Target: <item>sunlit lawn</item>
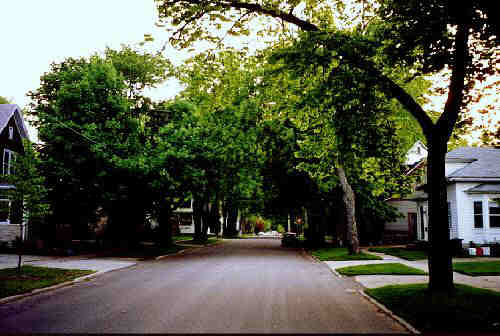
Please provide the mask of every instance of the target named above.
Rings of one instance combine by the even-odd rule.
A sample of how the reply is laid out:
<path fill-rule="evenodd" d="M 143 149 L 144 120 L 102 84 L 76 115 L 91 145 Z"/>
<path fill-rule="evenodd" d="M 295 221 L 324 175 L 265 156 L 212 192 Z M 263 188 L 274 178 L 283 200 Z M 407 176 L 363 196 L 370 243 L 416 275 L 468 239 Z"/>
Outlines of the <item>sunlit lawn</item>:
<path fill-rule="evenodd" d="M 427 275 L 427 273 L 421 270 L 398 263 L 385 263 L 381 264 L 375 264 L 354 266 L 344 267 L 335 270 L 341 274 L 349 276 L 362 275 Z"/>
<path fill-rule="evenodd" d="M 499 275 L 500 275 L 500 261 L 480 261 L 478 262 L 461 262 L 453 263 L 453 270 L 460 273 L 473 276 Z"/>
<path fill-rule="evenodd" d="M 378 256 L 361 252 L 361 253 L 353 255 L 349 255 L 347 248 L 321 248 L 317 249 L 311 250 L 311 254 L 317 258 L 323 261 L 331 261 L 354 260 L 380 260 L 383 259 Z"/>

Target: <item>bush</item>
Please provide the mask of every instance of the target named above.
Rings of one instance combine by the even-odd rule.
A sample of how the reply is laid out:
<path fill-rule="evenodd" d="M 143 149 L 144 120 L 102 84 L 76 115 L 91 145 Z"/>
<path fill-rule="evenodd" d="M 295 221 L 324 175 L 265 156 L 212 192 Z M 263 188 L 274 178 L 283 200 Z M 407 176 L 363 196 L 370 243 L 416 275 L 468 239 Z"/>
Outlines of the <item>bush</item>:
<path fill-rule="evenodd" d="M 280 233 L 284 233 L 285 231 L 285 229 L 280 223 L 277 228 L 277 231 Z"/>

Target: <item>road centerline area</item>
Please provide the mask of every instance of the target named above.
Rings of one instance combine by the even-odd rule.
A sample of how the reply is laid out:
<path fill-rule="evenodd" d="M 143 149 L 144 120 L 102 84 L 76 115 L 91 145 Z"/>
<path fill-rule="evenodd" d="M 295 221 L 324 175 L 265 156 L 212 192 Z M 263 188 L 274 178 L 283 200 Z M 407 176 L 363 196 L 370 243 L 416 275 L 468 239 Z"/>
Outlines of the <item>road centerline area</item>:
<path fill-rule="evenodd" d="M 298 250 L 281 248 L 279 240 L 238 239 L 226 241 L 222 244 L 156 261 L 142 262 L 130 269 L 124 269 L 101 275 L 97 279 L 0 306 L 0 329 L 4 332 L 81 332 L 98 333 L 111 332 L 134 333 L 240 333 L 321 333 L 376 333 L 406 332 L 403 328 L 359 295 L 353 295 L 360 286 L 348 278 L 336 278 L 325 264 L 312 262 Z"/>

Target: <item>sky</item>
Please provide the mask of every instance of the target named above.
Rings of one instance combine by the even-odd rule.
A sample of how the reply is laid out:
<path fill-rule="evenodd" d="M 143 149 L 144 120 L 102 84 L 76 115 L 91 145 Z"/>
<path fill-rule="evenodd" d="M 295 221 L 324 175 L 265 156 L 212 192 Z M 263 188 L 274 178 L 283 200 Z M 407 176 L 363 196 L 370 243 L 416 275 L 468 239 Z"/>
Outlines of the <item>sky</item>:
<path fill-rule="evenodd" d="M 154 25 L 157 19 L 154 0 L 0 0 L 0 29 L 2 36 L 0 55 L 0 95 L 7 98 L 23 108 L 30 102 L 26 93 L 39 87 L 41 75 L 49 70 L 51 62 L 60 62 L 69 57 L 89 56 L 97 52 L 102 52 L 107 46 L 117 49 L 123 44 L 136 45 L 144 39 L 144 34 L 151 33 L 156 40 L 146 45 L 149 52 L 157 52 L 167 40 L 167 33 Z M 171 98 L 182 89 L 178 82 L 172 80 L 155 89 L 146 93 L 156 100 Z M 164 55 L 177 65 L 190 55 L 186 52 L 180 51 L 167 47 Z M 493 122 L 500 120 L 499 103 L 499 88 L 495 87 L 489 100 L 496 98 L 495 109 L 497 113 L 493 113 Z M 30 126 L 30 135 L 35 131 Z M 438 106 L 442 100 L 436 99 Z M 482 118 L 492 118 L 481 115 Z M 482 121 L 488 123 L 488 119 Z"/>
<path fill-rule="evenodd" d="M 48 71 L 52 62 L 60 62 L 69 57 L 88 56 L 96 52 L 102 52 L 106 47 L 119 48 L 121 44 L 135 45 L 143 40 L 145 33 L 153 33 L 156 39 L 154 43 L 147 45 L 153 51 L 159 50 L 166 38 L 166 33 L 154 26 L 157 16 L 153 0 L 44 0 L 0 0 L 0 30 L 2 34 L 0 57 L 0 95 L 7 98 L 22 107 L 29 103 L 29 98 L 25 96 L 28 91 L 38 89 L 40 76 Z M 168 98 L 176 94 L 181 87 L 176 83 L 170 82 L 151 93 L 156 98 Z M 188 54 L 169 49 L 167 52 L 174 63 L 180 63 Z"/>

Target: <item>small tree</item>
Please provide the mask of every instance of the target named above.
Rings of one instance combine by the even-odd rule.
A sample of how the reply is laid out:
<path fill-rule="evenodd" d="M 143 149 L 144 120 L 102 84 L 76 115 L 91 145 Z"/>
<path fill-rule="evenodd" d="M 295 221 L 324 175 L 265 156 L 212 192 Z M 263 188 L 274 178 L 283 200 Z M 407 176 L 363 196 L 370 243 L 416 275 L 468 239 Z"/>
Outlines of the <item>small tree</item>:
<path fill-rule="evenodd" d="M 47 190 L 44 183 L 46 179 L 40 173 L 38 169 L 40 163 L 40 159 L 37 152 L 31 143 L 27 140 L 23 140 L 24 153 L 16 158 L 14 166 L 14 174 L 7 176 L 7 182 L 13 184 L 14 188 L 9 190 L 9 197 L 13 205 L 19 207 L 16 210 L 22 214 L 21 232 L 18 240 L 18 274 L 21 270 L 22 249 L 22 229 L 25 223 L 42 218 L 50 213 L 50 208 L 48 203 L 46 202 Z"/>

